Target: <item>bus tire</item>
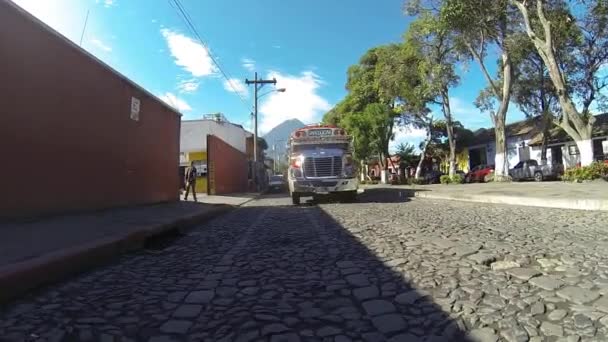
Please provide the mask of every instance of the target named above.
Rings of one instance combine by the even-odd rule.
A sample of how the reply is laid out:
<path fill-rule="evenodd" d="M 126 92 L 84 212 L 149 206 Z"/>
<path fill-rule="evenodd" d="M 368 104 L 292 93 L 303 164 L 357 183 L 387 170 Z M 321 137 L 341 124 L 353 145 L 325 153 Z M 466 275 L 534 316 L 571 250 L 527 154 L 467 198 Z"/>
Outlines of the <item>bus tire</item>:
<path fill-rule="evenodd" d="M 357 198 L 357 192 L 356 190 L 354 191 L 348 191 L 341 194 L 341 195 L 343 202 L 348 203 L 352 203 L 356 202 Z"/>
<path fill-rule="evenodd" d="M 293 193 L 291 193 L 292 204 L 295 205 L 300 205 L 301 201 L 300 198 L 300 194 L 291 192 Z"/>

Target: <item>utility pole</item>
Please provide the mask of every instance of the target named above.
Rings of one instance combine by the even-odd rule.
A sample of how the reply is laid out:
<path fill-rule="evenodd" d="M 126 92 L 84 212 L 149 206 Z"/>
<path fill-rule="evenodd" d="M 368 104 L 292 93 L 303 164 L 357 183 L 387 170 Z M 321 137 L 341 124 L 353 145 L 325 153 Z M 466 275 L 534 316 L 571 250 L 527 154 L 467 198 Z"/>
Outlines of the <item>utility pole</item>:
<path fill-rule="evenodd" d="M 272 84 L 276 85 L 277 81 L 274 78 L 271 80 L 258 79 L 256 71 L 255 73 L 255 77 L 253 81 L 246 79 L 245 81 L 247 85 L 254 84 L 254 161 L 257 162 L 258 160 L 257 144 L 258 134 L 258 92 L 261 87 L 266 84 Z"/>
<path fill-rule="evenodd" d="M 255 167 L 254 172 L 254 178 L 257 190 L 259 190 L 258 163 L 258 91 L 266 84 L 272 84 L 276 85 L 276 79 L 269 80 L 259 79 L 257 73 L 256 71 L 253 82 L 247 79 L 245 81 L 247 85 L 254 84 L 254 142 L 253 140 L 254 164 Z"/>

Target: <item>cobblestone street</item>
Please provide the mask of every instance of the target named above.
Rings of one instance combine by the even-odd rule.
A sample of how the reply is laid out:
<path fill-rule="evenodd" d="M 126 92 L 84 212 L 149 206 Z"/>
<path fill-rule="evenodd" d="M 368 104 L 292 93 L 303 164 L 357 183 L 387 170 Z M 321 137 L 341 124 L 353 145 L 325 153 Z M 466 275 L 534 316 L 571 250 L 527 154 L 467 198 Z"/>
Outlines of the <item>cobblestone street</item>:
<path fill-rule="evenodd" d="M 545 341 L 608 341 L 608 213 L 537 208 L 406 198 L 397 191 L 383 190 L 366 192 L 356 204 L 328 203 L 293 207 L 285 196 L 270 196 L 254 201 L 226 215 L 197 228 L 162 248 L 150 249 L 121 257 L 113 263 L 41 290 L 0 309 L 0 341 L 290 341 L 430 341 L 536 342 Z"/>

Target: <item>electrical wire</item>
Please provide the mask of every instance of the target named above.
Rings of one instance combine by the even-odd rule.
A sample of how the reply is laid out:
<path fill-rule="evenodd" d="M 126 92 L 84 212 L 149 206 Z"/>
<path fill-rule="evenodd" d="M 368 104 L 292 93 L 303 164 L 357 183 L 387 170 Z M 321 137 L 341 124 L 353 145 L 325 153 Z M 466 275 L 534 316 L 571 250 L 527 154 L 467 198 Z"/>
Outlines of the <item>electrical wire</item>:
<path fill-rule="evenodd" d="M 209 46 L 199 33 L 192 21 L 192 19 L 183 5 L 180 0 L 168 0 L 170 5 L 176 10 L 186 25 L 189 30 L 198 40 L 205 48 L 208 52 L 210 58 L 225 79 L 229 86 L 233 91 L 240 99 L 247 109 L 249 111 L 251 111 L 251 106 L 242 95 L 236 88 L 233 83 L 229 73 L 221 65 L 217 59 L 215 58 L 210 49 Z"/>

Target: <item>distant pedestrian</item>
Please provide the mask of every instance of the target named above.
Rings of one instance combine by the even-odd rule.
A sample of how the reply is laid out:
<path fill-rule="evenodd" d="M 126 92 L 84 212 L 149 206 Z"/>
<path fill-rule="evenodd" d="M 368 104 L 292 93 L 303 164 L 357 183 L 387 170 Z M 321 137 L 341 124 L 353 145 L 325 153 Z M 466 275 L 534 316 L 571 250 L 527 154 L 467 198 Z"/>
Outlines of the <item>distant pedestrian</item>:
<path fill-rule="evenodd" d="M 190 166 L 186 169 L 185 174 L 186 190 L 184 200 L 188 200 L 188 195 L 191 189 L 195 203 L 196 201 L 197 203 L 196 190 L 195 191 L 196 180 L 197 170 L 194 165 L 193 161 Z"/>

